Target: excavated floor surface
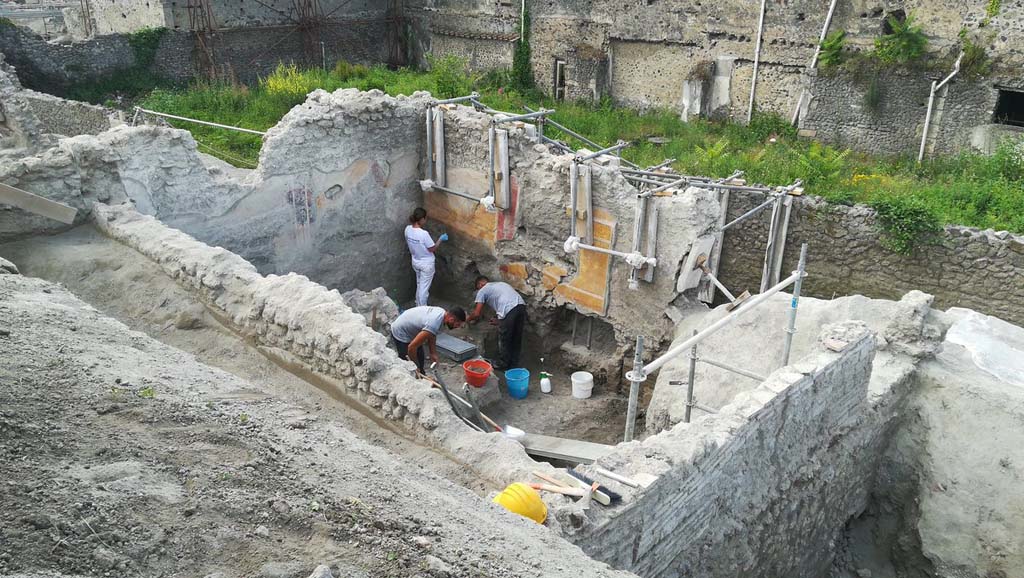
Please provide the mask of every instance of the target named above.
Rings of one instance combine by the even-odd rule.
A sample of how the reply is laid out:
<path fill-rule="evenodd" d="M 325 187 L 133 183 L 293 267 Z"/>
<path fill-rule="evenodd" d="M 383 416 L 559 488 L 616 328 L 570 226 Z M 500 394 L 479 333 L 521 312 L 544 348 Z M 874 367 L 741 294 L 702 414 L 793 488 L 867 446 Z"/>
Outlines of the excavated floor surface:
<path fill-rule="evenodd" d="M 61 283 L 77 296 L 106 314 L 162 342 L 195 355 L 201 362 L 222 369 L 256 385 L 278 397 L 303 406 L 311 411 L 342 422 L 352 431 L 372 444 L 387 449 L 481 494 L 494 489 L 456 462 L 397 434 L 390 423 L 366 415 L 341 399 L 335 399 L 315 386 L 276 364 L 223 326 L 190 295 L 144 256 L 85 225 L 59 235 L 34 238 L 0 246 L 0 254 L 15 263 L 23 274 Z"/>
<path fill-rule="evenodd" d="M 16 275 L 0 275 L 0 408 L 0 479 L 3 486 L 0 514 L 0 574 L 44 572 L 117 576 L 307 576 L 318 563 L 331 564 L 335 576 L 620 576 L 533 523 L 503 511 L 424 468 L 399 461 L 390 451 L 369 444 L 340 425 L 329 413 L 287 403 L 236 376 L 205 365 L 191 355 L 161 343 L 101 314 L 53 282 Z M 111 259 L 110 268 L 141 284 L 132 297 L 131 287 L 95 282 L 128 301 L 149 286 Z M 66 247 L 102 244 L 79 231 L 62 239 Z"/>
<path fill-rule="evenodd" d="M 589 399 L 572 398 L 570 376 L 573 371 L 586 370 L 586 367 L 576 367 L 557 347 L 545 347 L 543 340 L 527 330 L 520 365 L 530 371 L 530 382 L 527 398 L 513 399 L 508 393 L 503 371 L 495 372 L 499 380 L 500 399 L 483 408 L 484 413 L 501 425 L 509 424 L 528 432 L 613 445 L 622 441 L 627 405 L 627 400 L 612 382 L 595 385 Z M 476 324 L 451 331 L 451 335 L 475 344 L 487 356 L 493 355 L 496 344 L 496 329 L 485 320 Z M 447 385 L 460 387 L 465 380 L 462 365 L 442 356 L 441 370 Z M 552 374 L 552 392 L 544 395 L 540 388 L 540 371 Z M 452 308 L 456 304 L 443 300 L 431 299 L 431 304 Z M 469 311 L 470 304 L 459 304 Z"/>

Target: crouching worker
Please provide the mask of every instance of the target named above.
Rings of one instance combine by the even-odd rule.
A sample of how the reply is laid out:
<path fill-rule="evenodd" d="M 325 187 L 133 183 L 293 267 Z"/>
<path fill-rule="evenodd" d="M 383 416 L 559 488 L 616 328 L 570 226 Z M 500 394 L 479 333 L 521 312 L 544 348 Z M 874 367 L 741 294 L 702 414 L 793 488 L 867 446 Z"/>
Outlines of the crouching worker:
<path fill-rule="evenodd" d="M 392 323 L 391 330 L 393 340 L 400 359 L 413 360 L 422 374 L 425 369 L 426 348 L 429 348 L 432 362 L 437 362 L 436 338 L 444 326 L 451 330 L 460 327 L 467 317 L 465 311 L 458 307 L 448 311 L 440 307 L 430 306 L 418 306 L 405 311 Z"/>
<path fill-rule="evenodd" d="M 485 276 L 480 275 L 475 282 L 477 292 L 475 300 L 476 304 L 474 311 L 467 317 L 467 321 L 474 322 L 481 317 L 484 304 L 495 311 L 498 320 L 500 360 L 495 369 L 501 370 L 519 367 L 523 336 L 527 315 L 524 300 L 514 288 L 503 282 L 492 282 Z"/>

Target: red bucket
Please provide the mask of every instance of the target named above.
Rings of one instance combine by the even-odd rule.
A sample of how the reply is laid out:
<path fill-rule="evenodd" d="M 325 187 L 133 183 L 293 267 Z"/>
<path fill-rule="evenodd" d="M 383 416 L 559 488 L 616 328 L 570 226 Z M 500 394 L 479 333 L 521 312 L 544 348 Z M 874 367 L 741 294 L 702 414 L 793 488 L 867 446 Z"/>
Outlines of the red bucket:
<path fill-rule="evenodd" d="M 463 366 L 466 382 L 473 387 L 483 387 L 486 383 L 488 378 L 492 372 L 492 365 L 485 360 L 479 359 L 464 361 Z"/>

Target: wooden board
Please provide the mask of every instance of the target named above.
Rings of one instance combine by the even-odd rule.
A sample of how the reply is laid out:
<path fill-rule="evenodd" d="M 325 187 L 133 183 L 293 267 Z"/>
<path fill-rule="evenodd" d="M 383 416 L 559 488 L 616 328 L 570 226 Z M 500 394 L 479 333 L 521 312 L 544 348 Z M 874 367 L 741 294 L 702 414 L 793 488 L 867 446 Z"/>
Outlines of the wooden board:
<path fill-rule="evenodd" d="M 77 209 L 2 183 L 0 183 L 0 204 L 7 204 L 32 213 L 53 219 L 66 224 L 73 224 L 76 215 Z"/>
<path fill-rule="evenodd" d="M 531 433 L 527 433 L 522 442 L 528 454 L 543 457 L 557 459 L 575 463 L 589 464 L 613 451 L 613 446 Z"/>

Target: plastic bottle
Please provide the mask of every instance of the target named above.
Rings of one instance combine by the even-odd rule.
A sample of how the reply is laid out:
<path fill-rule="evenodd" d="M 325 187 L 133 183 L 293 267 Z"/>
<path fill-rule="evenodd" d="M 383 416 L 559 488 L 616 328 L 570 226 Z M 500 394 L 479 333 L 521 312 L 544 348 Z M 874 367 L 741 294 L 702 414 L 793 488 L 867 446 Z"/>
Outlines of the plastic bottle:
<path fill-rule="evenodd" d="M 550 374 L 544 372 L 539 373 L 541 377 L 540 384 L 542 393 L 551 393 L 552 389 L 551 378 Z"/>

